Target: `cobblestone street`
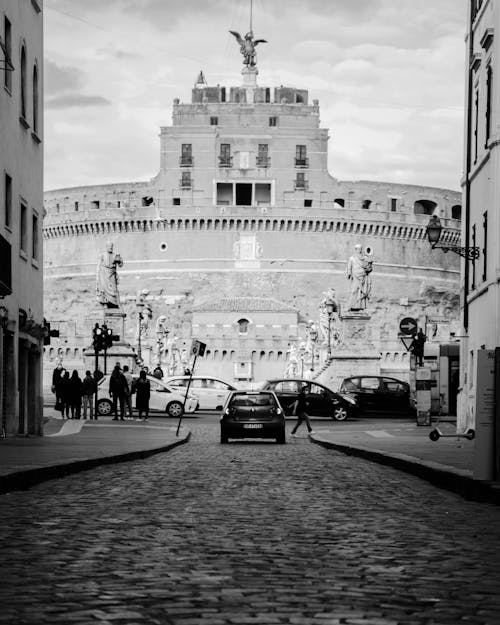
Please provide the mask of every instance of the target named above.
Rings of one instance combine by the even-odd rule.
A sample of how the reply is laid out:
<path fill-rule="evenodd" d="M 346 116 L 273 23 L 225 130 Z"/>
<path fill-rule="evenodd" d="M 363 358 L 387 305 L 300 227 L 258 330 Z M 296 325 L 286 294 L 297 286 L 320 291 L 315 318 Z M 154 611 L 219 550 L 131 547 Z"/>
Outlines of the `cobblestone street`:
<path fill-rule="evenodd" d="M 187 625 L 260 624 L 442 625 L 463 623 L 497 625 L 500 621 L 500 507 L 471 503 L 406 474 L 310 444 L 306 438 L 292 439 L 285 445 L 262 442 L 219 444 L 217 423 L 206 425 L 189 424 L 194 433 L 188 444 L 149 459 L 101 468 L 45 483 L 24 492 L 16 492 L 0 497 L 0 533 L 2 545 L 0 599 L 0 623 L 15 625 L 23 623 L 107 623 Z"/>

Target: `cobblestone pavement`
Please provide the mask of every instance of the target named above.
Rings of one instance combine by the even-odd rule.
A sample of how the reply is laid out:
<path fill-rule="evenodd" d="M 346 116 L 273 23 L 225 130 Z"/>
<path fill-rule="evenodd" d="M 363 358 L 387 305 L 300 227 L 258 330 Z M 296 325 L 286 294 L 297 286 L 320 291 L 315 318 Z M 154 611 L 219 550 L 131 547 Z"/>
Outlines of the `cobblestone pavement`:
<path fill-rule="evenodd" d="M 36 624 L 223 625 L 227 624 L 366 625 L 500 624 L 500 507 L 473 503 L 396 470 L 324 449 L 302 438 L 280 445 L 264 442 L 239 442 L 223 446 L 218 443 L 218 425 L 194 425 L 191 442 L 168 453 L 130 463 L 103 467 L 0 497 L 0 606 L 0 624 Z"/>

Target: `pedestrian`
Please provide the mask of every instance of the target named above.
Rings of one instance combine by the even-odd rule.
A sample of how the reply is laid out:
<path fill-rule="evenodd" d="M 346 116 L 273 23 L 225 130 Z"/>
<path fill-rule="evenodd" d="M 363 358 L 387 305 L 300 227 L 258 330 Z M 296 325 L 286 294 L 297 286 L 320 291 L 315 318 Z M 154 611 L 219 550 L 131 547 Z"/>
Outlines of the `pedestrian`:
<path fill-rule="evenodd" d="M 159 364 L 154 370 L 152 375 L 158 379 L 162 379 L 164 376 L 163 370 L 161 368 Z"/>
<path fill-rule="evenodd" d="M 426 341 L 426 336 L 420 328 L 417 333 L 414 337 L 412 342 L 410 346 L 410 351 L 415 355 L 417 366 L 423 366 L 424 350 L 424 345 Z"/>
<path fill-rule="evenodd" d="M 88 369 L 82 382 L 82 396 L 83 418 L 84 420 L 87 419 L 87 408 L 89 408 L 89 419 L 92 420 L 93 419 L 94 395 L 97 389 L 97 385 L 95 380 L 92 376 L 90 371 Z M 94 418 L 97 420 L 97 413 Z"/>
<path fill-rule="evenodd" d="M 133 375 L 130 373 L 128 365 L 124 365 L 123 370 L 123 375 L 127 381 L 128 386 L 128 390 L 125 399 L 126 406 L 128 413 L 127 419 L 133 420 L 132 395 Z"/>
<path fill-rule="evenodd" d="M 138 412 L 138 420 L 141 420 L 142 415 L 144 414 L 143 421 L 147 421 L 149 413 L 150 385 L 149 379 L 147 380 L 145 371 L 140 371 L 139 379 L 135 382 L 136 402 L 136 408 Z"/>
<path fill-rule="evenodd" d="M 297 398 L 295 412 L 297 416 L 297 422 L 294 427 L 291 433 L 291 437 L 296 437 L 296 432 L 300 425 L 305 421 L 309 434 L 314 433 L 310 424 L 309 417 L 306 411 L 307 407 L 307 396 L 309 389 L 308 385 L 304 385 L 301 389 Z"/>
<path fill-rule="evenodd" d="M 78 370 L 74 370 L 69 381 L 69 405 L 71 412 L 71 419 L 80 419 L 81 415 L 81 406 L 83 390 L 83 384 L 81 379 L 78 374 Z"/>
<path fill-rule="evenodd" d="M 70 376 L 69 371 L 65 370 L 63 375 L 60 380 L 59 385 L 59 389 L 61 405 L 62 406 L 61 411 L 63 418 L 69 418 L 70 410 L 70 384 Z"/>
<path fill-rule="evenodd" d="M 53 370 L 51 391 L 55 394 L 56 398 L 56 410 L 60 410 L 62 406 L 61 392 L 61 381 L 64 375 L 65 371 L 61 361 L 59 361 L 55 369 Z"/>
<path fill-rule="evenodd" d="M 117 364 L 114 368 L 110 378 L 109 391 L 113 404 L 113 410 L 114 416 L 112 420 L 118 420 L 118 402 L 120 406 L 120 420 L 124 420 L 124 411 L 125 399 L 128 392 L 128 384 L 126 379 L 121 371 L 119 364 Z"/>

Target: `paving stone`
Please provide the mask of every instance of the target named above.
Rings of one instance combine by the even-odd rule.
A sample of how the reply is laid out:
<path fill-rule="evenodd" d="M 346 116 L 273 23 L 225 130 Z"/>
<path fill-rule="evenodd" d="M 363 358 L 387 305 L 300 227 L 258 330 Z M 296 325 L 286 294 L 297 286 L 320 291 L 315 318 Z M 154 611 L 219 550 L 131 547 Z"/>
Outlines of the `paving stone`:
<path fill-rule="evenodd" d="M 105 466 L 0 497 L 0 540 L 2 544 L 0 598 L 0 623 L 8 625 L 82 624 L 139 625 L 372 625 L 498 625 L 500 621 L 500 507 L 469 502 L 409 475 L 307 443 L 280 445 L 253 442 L 219 445 L 217 423 L 193 425 L 192 441 L 171 452 L 123 465 Z"/>

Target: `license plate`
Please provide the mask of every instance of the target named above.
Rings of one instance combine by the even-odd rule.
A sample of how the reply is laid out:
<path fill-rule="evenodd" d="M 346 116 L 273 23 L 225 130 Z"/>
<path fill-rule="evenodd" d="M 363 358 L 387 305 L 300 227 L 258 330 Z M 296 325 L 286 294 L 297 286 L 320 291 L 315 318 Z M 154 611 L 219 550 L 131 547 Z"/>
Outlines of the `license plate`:
<path fill-rule="evenodd" d="M 244 424 L 244 429 L 259 429 L 263 427 L 263 425 L 261 424 Z"/>

